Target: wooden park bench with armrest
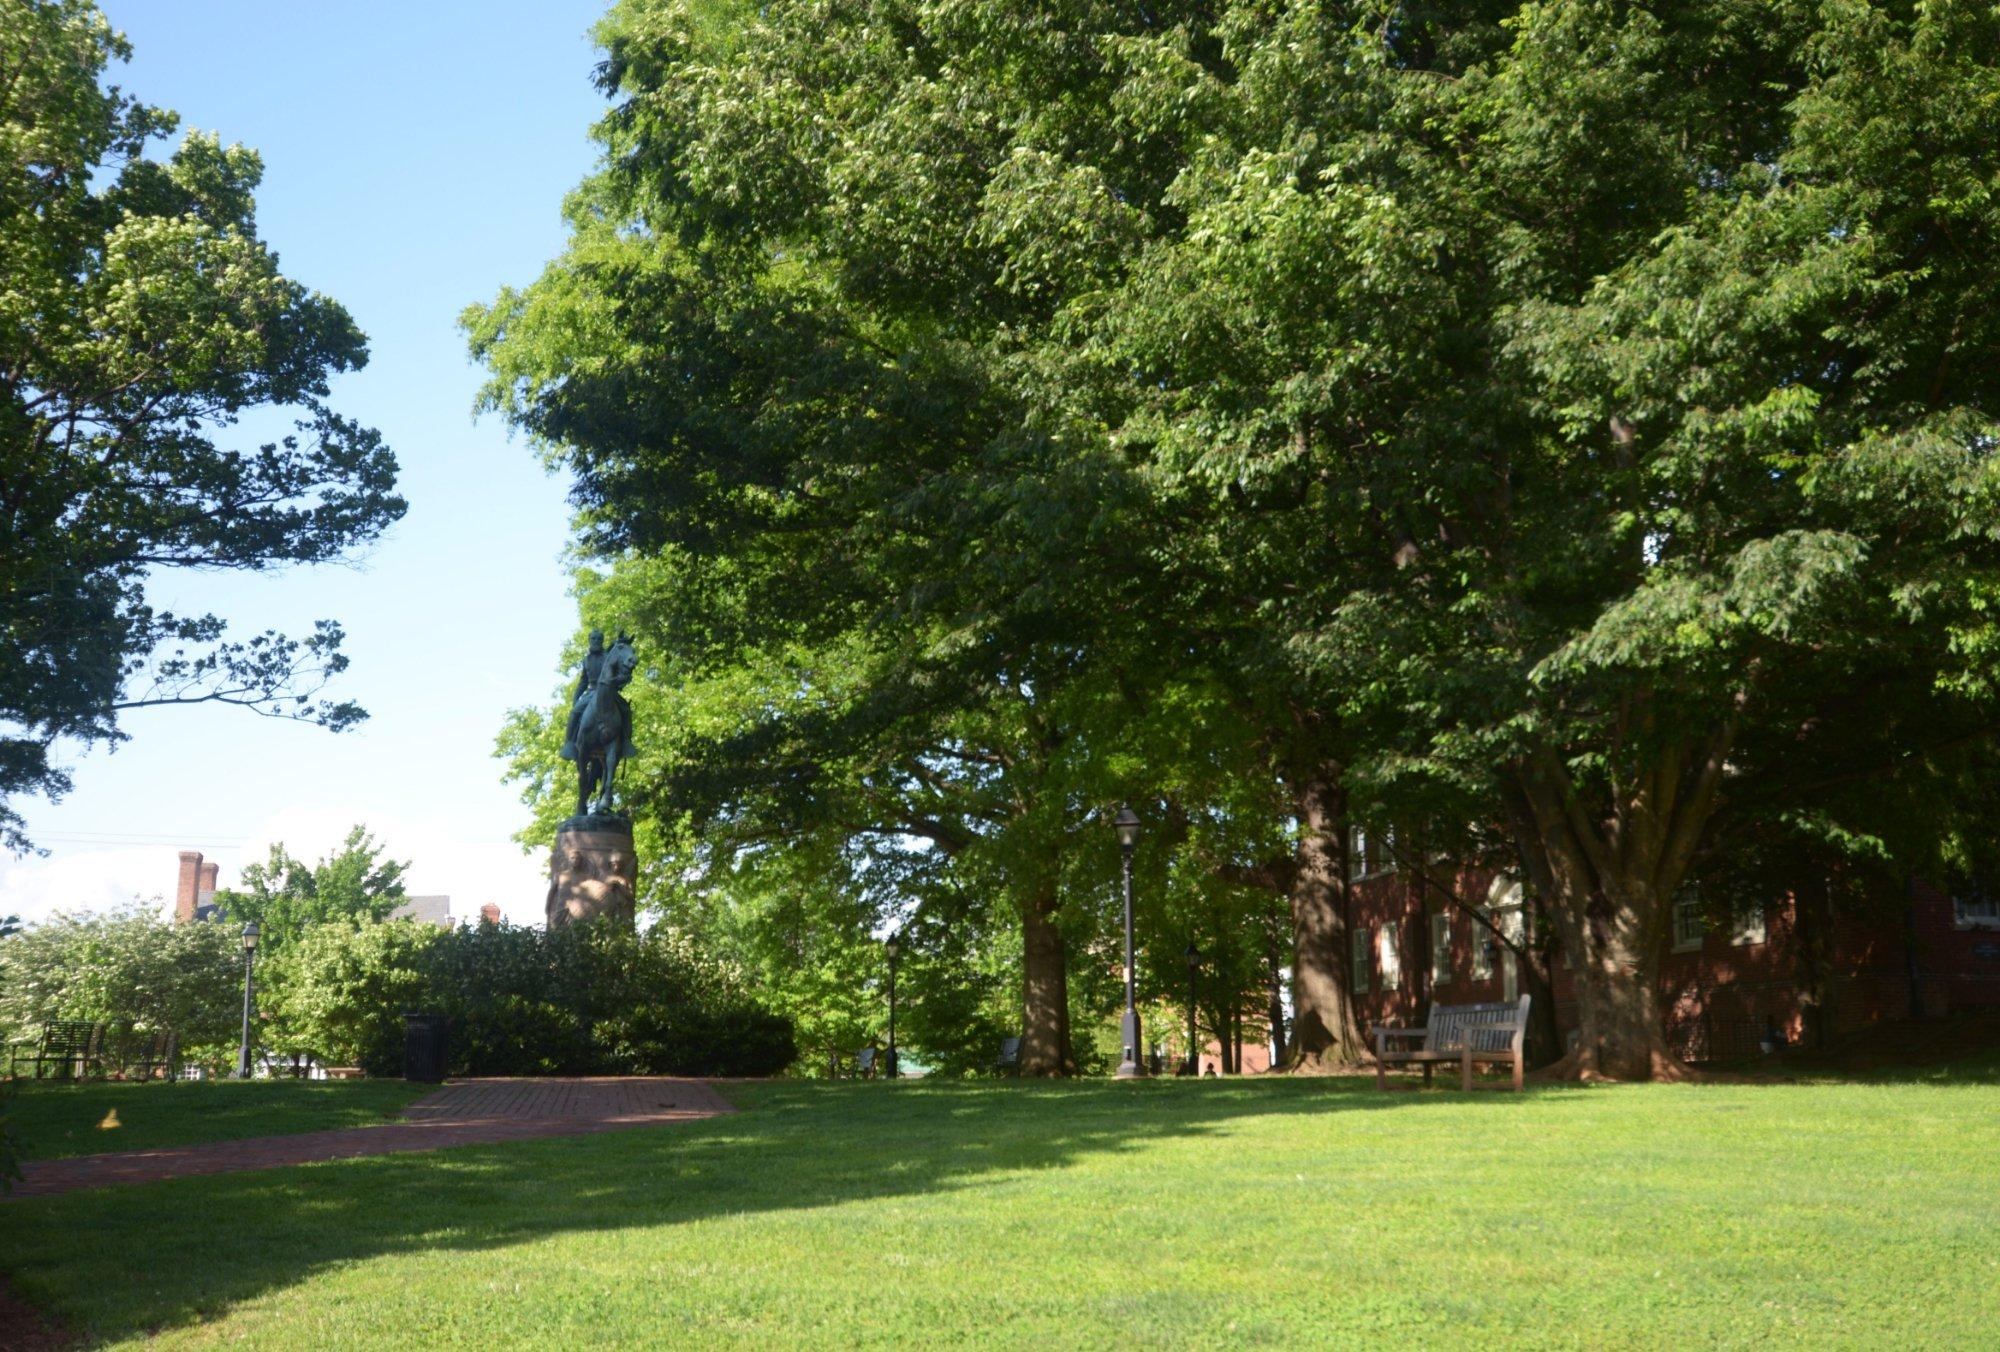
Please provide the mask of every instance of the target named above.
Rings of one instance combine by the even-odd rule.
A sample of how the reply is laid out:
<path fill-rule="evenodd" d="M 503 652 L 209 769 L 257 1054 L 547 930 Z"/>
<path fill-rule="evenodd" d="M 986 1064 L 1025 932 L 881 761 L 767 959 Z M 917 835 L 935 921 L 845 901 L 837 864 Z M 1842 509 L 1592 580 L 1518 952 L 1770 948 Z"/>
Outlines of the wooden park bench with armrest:
<path fill-rule="evenodd" d="M 1424 1029 L 1377 1027 L 1371 1031 L 1375 1045 L 1378 1088 L 1388 1088 L 1386 1069 L 1391 1065 L 1421 1065 L 1426 1085 L 1430 1083 L 1432 1067 L 1440 1063 L 1460 1065 L 1463 1089 L 1471 1090 L 1475 1063 L 1511 1063 L 1514 1090 L 1524 1088 L 1524 1048 L 1530 998 L 1524 995 L 1518 1001 L 1460 1005 L 1432 1004 Z"/>
<path fill-rule="evenodd" d="M 15 1075 L 22 1060 L 27 1060 L 34 1066 L 34 1078 L 41 1079 L 45 1067 L 54 1067 L 56 1078 L 71 1078 L 77 1075 L 86 1075 L 101 1067 L 105 1029 L 102 1024 L 85 1021 L 56 1021 L 45 1024 L 39 1039 L 15 1043 L 11 1048 L 9 1074 Z"/>

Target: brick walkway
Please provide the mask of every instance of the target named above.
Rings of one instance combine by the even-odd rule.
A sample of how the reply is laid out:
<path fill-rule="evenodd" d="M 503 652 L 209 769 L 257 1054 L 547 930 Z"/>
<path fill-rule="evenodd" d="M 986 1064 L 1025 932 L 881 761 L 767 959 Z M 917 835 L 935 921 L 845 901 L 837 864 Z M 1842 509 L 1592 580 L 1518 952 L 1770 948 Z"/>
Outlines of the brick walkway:
<path fill-rule="evenodd" d="M 408 1107 L 401 1121 L 371 1126 L 26 1163 L 11 1195 L 17 1197 L 45 1195 L 116 1184 L 269 1168 L 350 1157 L 603 1132 L 706 1118 L 734 1109 L 706 1082 L 679 1079 L 605 1077 L 568 1079 L 499 1079 L 454 1081 Z"/>

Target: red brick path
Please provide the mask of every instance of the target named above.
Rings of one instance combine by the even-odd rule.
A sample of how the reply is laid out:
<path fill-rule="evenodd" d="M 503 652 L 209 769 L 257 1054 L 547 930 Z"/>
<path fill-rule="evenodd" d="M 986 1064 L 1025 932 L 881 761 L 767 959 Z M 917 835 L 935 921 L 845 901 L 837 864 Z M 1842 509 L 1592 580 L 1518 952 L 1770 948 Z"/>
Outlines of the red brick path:
<path fill-rule="evenodd" d="M 602 1132 L 706 1118 L 734 1108 L 706 1082 L 664 1078 L 606 1078 L 456 1080 L 408 1107 L 400 1123 L 216 1142 L 187 1146 L 26 1163 L 11 1196 L 37 1196 L 116 1184 L 268 1168 L 359 1156 Z"/>

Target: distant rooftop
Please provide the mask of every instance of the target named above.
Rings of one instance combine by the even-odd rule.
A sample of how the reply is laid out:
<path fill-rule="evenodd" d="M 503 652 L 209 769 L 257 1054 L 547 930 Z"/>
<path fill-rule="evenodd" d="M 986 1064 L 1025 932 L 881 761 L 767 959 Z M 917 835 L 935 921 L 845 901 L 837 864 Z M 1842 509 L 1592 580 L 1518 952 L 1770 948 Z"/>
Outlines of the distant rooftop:
<path fill-rule="evenodd" d="M 450 896 L 442 895 L 411 896 L 389 913 L 389 919 L 416 919 L 444 928 L 451 928 L 454 922 L 450 912 Z"/>

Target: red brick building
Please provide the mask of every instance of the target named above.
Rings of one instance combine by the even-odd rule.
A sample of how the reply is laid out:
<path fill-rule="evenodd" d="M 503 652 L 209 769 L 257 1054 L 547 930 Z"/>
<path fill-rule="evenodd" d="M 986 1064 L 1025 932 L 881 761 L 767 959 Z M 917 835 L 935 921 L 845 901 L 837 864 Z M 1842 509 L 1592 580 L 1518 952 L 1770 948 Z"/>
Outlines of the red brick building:
<path fill-rule="evenodd" d="M 1671 947 L 1661 975 L 1669 1041 L 1690 1060 L 1724 1060 L 1757 1055 L 1760 1041 L 1775 1030 L 1792 1046 L 1842 1036 L 1879 1021 L 2000 1007 L 2000 892 L 1952 896 L 1920 883 L 1857 914 L 1834 915 L 1811 933 L 1812 913 L 1787 896 L 1722 931 L 1710 928 L 1692 891 L 1676 904 Z M 1420 1024 L 1431 1001 L 1465 1003 L 1514 999 L 1521 993 L 1515 957 L 1473 917 L 1402 876 L 1358 839 L 1354 853 L 1360 875 L 1350 889 L 1351 972 L 1363 1023 Z M 1526 921 L 1519 884 L 1508 876 L 1460 875 L 1454 882 L 1459 897 L 1484 898 L 1479 909 L 1511 935 L 1521 935 Z M 1553 978 L 1558 1029 L 1567 1040 L 1576 1028 L 1574 980 L 1558 956 Z"/>

